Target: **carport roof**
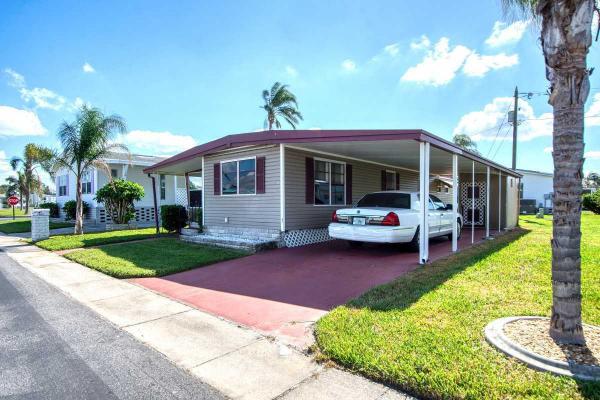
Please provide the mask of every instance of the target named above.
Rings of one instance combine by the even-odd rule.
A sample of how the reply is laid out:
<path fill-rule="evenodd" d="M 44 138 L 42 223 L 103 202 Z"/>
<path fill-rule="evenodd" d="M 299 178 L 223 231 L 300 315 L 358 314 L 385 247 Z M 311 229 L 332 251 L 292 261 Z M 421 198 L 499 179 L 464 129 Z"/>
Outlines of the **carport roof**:
<path fill-rule="evenodd" d="M 341 142 L 403 140 L 413 140 L 427 142 L 434 146 L 470 159 L 497 169 L 512 176 L 521 176 L 519 173 L 464 149 L 450 142 L 424 130 L 416 129 L 370 130 L 360 130 L 272 130 L 228 135 L 223 137 L 192 148 L 144 169 L 145 173 L 159 172 L 162 168 L 187 161 L 194 158 L 233 148 L 257 145 L 327 142 Z"/>

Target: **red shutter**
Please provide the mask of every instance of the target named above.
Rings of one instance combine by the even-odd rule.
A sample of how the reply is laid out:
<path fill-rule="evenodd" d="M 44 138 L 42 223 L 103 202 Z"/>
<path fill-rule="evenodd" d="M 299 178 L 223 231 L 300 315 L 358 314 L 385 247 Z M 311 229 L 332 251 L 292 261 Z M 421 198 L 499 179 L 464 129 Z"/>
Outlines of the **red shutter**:
<path fill-rule="evenodd" d="M 383 170 L 381 172 L 381 190 L 383 191 L 387 190 L 386 183 L 386 172 L 387 171 Z"/>
<path fill-rule="evenodd" d="M 306 157 L 305 160 L 305 204 L 314 204 L 314 159 L 310 157 Z"/>
<path fill-rule="evenodd" d="M 400 177 L 398 172 L 395 173 L 396 183 L 396 190 L 400 190 Z"/>
<path fill-rule="evenodd" d="M 352 202 L 352 165 L 348 164 L 346 164 L 346 189 L 345 187 L 346 193 L 346 204 L 351 206 Z"/>
<path fill-rule="evenodd" d="M 256 194 L 265 194 L 265 164 L 266 160 L 265 157 L 256 157 Z"/>
<path fill-rule="evenodd" d="M 220 163 L 216 162 L 213 166 L 214 169 L 213 174 L 214 191 L 214 195 L 220 195 L 221 193 L 221 168 Z"/>

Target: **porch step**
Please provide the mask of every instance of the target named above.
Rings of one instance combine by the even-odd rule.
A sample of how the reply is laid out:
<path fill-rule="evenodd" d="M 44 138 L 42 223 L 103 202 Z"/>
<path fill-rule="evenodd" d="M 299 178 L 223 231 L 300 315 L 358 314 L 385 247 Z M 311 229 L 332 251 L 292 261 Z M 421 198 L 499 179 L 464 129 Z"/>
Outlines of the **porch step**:
<path fill-rule="evenodd" d="M 276 248 L 278 247 L 278 240 L 255 240 L 236 237 L 230 237 L 218 235 L 203 234 L 191 235 L 180 235 L 180 239 L 187 242 L 202 244 L 206 244 L 216 246 L 230 248 L 252 252 L 256 252 Z"/>

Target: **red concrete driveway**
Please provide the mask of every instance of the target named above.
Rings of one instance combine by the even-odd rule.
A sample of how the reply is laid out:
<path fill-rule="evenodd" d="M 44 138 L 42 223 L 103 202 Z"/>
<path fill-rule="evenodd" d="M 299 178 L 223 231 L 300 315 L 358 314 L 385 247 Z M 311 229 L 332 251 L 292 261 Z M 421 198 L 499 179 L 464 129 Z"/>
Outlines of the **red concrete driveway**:
<path fill-rule="evenodd" d="M 136 283 L 205 311 L 280 338 L 289 343 L 303 347 L 311 342 L 310 326 L 326 312 L 375 286 L 392 280 L 418 267 L 418 254 L 393 245 L 369 245 L 356 249 L 350 249 L 345 242 L 334 241 L 301 247 L 277 249 L 160 278 L 144 278 L 132 280 Z M 434 260 L 451 253 L 450 241 L 444 238 L 431 240 L 429 257 Z M 459 246 L 464 248 L 470 244 L 471 234 L 465 230 Z M 481 237 L 479 230 L 476 237 Z"/>

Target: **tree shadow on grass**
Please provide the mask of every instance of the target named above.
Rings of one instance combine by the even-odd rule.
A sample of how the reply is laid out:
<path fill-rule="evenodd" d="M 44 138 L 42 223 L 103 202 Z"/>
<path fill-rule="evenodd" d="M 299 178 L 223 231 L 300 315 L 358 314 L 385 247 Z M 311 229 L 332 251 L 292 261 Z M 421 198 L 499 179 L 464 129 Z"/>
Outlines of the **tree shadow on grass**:
<path fill-rule="evenodd" d="M 530 232 L 528 229 L 518 228 L 512 231 L 496 237 L 492 240 L 483 242 L 472 246 L 457 253 L 431 263 L 400 277 L 392 282 L 373 288 L 359 297 L 349 302 L 348 306 L 354 308 L 366 308 L 376 311 L 402 310 L 409 307 L 423 296 L 432 291 L 450 279 L 456 274 L 461 272 L 472 265 L 509 245 L 509 244 Z"/>

